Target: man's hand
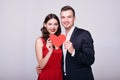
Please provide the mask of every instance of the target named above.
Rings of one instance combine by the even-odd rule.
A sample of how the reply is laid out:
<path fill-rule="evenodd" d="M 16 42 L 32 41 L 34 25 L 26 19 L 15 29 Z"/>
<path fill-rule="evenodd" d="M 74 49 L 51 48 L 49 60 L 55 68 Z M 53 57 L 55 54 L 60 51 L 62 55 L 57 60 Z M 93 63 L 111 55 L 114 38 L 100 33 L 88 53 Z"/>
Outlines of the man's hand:
<path fill-rule="evenodd" d="M 39 66 L 37 66 L 36 69 L 38 76 L 40 74 L 42 70 L 41 70 Z"/>
<path fill-rule="evenodd" d="M 72 42 L 70 41 L 66 41 L 64 44 L 65 50 L 66 48 L 71 55 L 75 50 L 73 47 Z"/>

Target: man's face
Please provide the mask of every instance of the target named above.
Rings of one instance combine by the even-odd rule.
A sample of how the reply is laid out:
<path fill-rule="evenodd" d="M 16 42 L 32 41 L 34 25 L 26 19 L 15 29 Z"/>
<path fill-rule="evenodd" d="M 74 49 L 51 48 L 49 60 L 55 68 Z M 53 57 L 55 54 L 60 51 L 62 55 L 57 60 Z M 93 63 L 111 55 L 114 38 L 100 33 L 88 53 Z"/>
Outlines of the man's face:
<path fill-rule="evenodd" d="M 64 27 L 66 29 L 70 29 L 74 24 L 75 16 L 73 16 L 73 14 L 72 10 L 65 10 L 67 11 L 62 11 L 61 14 L 61 23 Z"/>

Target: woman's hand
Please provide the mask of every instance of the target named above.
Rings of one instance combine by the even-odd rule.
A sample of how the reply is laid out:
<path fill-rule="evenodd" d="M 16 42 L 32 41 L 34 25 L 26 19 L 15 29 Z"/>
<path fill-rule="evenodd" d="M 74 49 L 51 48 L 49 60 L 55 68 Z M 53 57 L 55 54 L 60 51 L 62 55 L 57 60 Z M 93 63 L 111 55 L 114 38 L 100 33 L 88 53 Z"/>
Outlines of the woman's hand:
<path fill-rule="evenodd" d="M 46 44 L 46 46 L 49 52 L 52 53 L 53 49 L 53 45 L 51 40 L 48 38 Z"/>

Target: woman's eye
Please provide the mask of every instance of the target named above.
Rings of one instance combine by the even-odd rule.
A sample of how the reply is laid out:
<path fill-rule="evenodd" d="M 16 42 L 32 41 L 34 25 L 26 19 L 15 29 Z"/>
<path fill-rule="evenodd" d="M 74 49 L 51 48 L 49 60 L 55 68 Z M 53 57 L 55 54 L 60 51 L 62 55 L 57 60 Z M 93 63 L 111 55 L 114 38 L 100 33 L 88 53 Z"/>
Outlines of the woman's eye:
<path fill-rule="evenodd" d="M 47 24 L 50 25 L 52 25 L 52 23 Z"/>
<path fill-rule="evenodd" d="M 56 22 L 54 25 L 58 25 Z"/>

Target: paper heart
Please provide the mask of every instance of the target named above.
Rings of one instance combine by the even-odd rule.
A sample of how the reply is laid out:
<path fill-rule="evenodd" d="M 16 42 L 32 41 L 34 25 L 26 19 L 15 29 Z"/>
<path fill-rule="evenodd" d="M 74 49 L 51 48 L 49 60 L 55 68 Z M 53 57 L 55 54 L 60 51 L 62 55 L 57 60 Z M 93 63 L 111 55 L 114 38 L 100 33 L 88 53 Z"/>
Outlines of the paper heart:
<path fill-rule="evenodd" d="M 50 40 L 51 40 L 54 46 L 59 47 L 62 45 L 62 44 L 66 39 L 65 35 L 62 34 L 58 36 L 54 35 L 52 35 L 50 36 Z"/>

